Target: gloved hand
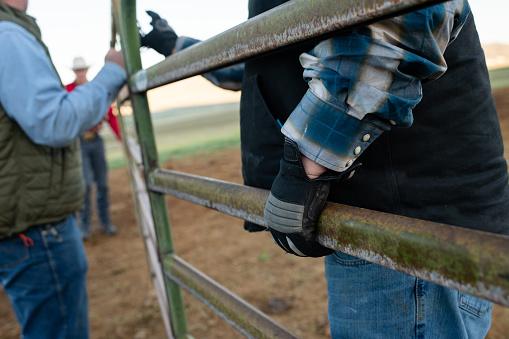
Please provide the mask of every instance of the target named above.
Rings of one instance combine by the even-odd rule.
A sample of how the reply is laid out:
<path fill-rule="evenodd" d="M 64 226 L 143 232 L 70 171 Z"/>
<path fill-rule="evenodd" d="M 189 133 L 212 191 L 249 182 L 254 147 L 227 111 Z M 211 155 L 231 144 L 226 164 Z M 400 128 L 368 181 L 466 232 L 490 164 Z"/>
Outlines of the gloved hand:
<path fill-rule="evenodd" d="M 319 257 L 331 254 L 334 250 L 321 246 L 316 240 L 316 225 L 327 198 L 330 187 L 330 182 L 334 180 L 345 180 L 350 177 L 351 172 L 361 164 L 357 164 L 340 173 L 331 171 L 326 172 L 315 179 L 309 179 L 302 165 L 301 154 L 296 143 L 286 137 L 284 148 L 284 156 L 280 163 L 280 170 L 274 181 L 265 206 L 264 215 L 274 242 L 287 252 L 298 256 Z"/>
<path fill-rule="evenodd" d="M 171 54 L 176 42 L 178 36 L 170 26 L 166 20 L 161 18 L 158 14 L 152 11 L 145 11 L 150 17 L 151 15 L 152 20 L 150 24 L 153 28 L 152 31 L 145 35 L 140 35 L 141 46 L 149 47 L 153 49 L 159 53 L 167 57 Z"/>

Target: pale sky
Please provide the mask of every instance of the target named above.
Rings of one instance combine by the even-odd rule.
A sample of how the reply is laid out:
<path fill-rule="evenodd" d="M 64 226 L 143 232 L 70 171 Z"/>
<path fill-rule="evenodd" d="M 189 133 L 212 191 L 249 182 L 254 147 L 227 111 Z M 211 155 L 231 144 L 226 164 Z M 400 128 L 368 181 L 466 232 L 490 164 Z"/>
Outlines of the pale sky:
<path fill-rule="evenodd" d="M 74 81 L 74 73 L 70 70 L 74 56 L 82 56 L 91 66 L 89 73 L 91 79 L 104 64 L 104 56 L 108 50 L 111 32 L 110 1 L 104 0 L 71 1 L 67 0 L 29 0 L 28 13 L 36 18 L 41 28 L 43 39 L 48 46 L 54 62 L 64 83 L 68 83 Z M 247 19 L 247 0 L 165 0 L 138 0 L 137 5 L 137 17 L 143 31 L 147 33 L 151 30 L 150 19 L 144 10 L 152 10 L 159 13 L 162 17 L 167 19 L 178 35 L 183 35 L 202 39 L 206 39 L 241 23 Z M 509 11 L 509 0 L 470 0 L 482 43 L 502 43 L 509 44 L 509 21 L 506 16 Z M 142 55 L 143 68 L 149 67 L 163 58 L 153 51 L 143 50 Z"/>

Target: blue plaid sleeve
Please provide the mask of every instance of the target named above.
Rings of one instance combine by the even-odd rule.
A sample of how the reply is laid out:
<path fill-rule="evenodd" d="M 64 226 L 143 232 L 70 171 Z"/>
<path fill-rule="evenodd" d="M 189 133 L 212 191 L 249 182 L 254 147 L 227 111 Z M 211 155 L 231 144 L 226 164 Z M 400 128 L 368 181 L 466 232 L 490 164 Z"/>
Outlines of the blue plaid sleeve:
<path fill-rule="evenodd" d="M 421 82 L 434 80 L 441 76 L 447 69 L 443 54 L 448 44 L 456 38 L 470 11 L 467 0 L 454 0 L 401 16 L 389 19 L 336 36 L 320 43 L 309 53 L 302 54 L 300 59 L 309 88 L 306 94 L 285 123 L 281 132 L 297 143 L 301 152 L 310 159 L 336 172 L 346 170 L 379 135 L 395 126 L 408 128 L 413 122 L 412 110 L 421 100 Z"/>

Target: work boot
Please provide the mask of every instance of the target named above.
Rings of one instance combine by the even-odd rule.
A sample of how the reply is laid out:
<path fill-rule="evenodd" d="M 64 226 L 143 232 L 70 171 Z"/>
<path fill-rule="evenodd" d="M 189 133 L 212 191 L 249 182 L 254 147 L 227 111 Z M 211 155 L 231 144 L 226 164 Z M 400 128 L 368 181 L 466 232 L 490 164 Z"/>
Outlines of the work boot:
<path fill-rule="evenodd" d="M 112 224 L 111 223 L 105 226 L 103 224 L 100 228 L 100 230 L 103 234 L 108 235 L 115 235 L 118 231 L 116 227 Z"/>
<path fill-rule="evenodd" d="M 91 235 L 89 231 L 89 230 L 81 228 L 80 229 L 81 236 L 83 241 L 86 241 L 90 239 Z"/>

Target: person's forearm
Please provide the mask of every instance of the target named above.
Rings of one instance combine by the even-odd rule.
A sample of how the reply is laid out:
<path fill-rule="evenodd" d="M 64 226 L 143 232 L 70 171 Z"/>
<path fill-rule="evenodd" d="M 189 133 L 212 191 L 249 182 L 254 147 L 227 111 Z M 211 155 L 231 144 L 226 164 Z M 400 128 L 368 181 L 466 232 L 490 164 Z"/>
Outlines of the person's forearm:
<path fill-rule="evenodd" d="M 327 171 L 327 168 L 311 160 L 305 156 L 301 154 L 301 158 L 303 166 L 307 176 L 310 178 L 308 179 L 314 179 L 318 177 Z"/>
<path fill-rule="evenodd" d="M 107 64 L 98 74 L 95 79 L 88 83 L 78 87 L 73 92 L 63 95 L 60 93 L 36 110 L 38 113 L 34 120 L 39 122 L 39 128 L 34 131 L 34 124 L 29 125 L 25 124 L 26 131 L 29 136 L 35 143 L 42 144 L 53 147 L 64 147 L 70 144 L 72 140 L 97 124 L 105 117 L 103 112 L 107 111 L 111 103 L 121 87 L 125 79 L 125 72 L 118 66 L 114 64 Z"/>
<path fill-rule="evenodd" d="M 313 161 L 335 171 L 345 171 L 383 131 L 391 130 L 391 126 L 408 127 L 413 123 L 412 109 L 421 101 L 421 80 L 431 81 L 447 71 L 443 55 L 448 44 L 459 32 L 470 11 L 467 3 L 460 0 L 455 0 L 395 18 L 385 20 L 366 27 L 340 34 L 319 44 L 310 53 L 301 55 L 301 63 L 304 68 L 304 77 L 308 80 L 309 90 L 281 129 L 284 135 L 298 143 L 301 152 Z"/>

